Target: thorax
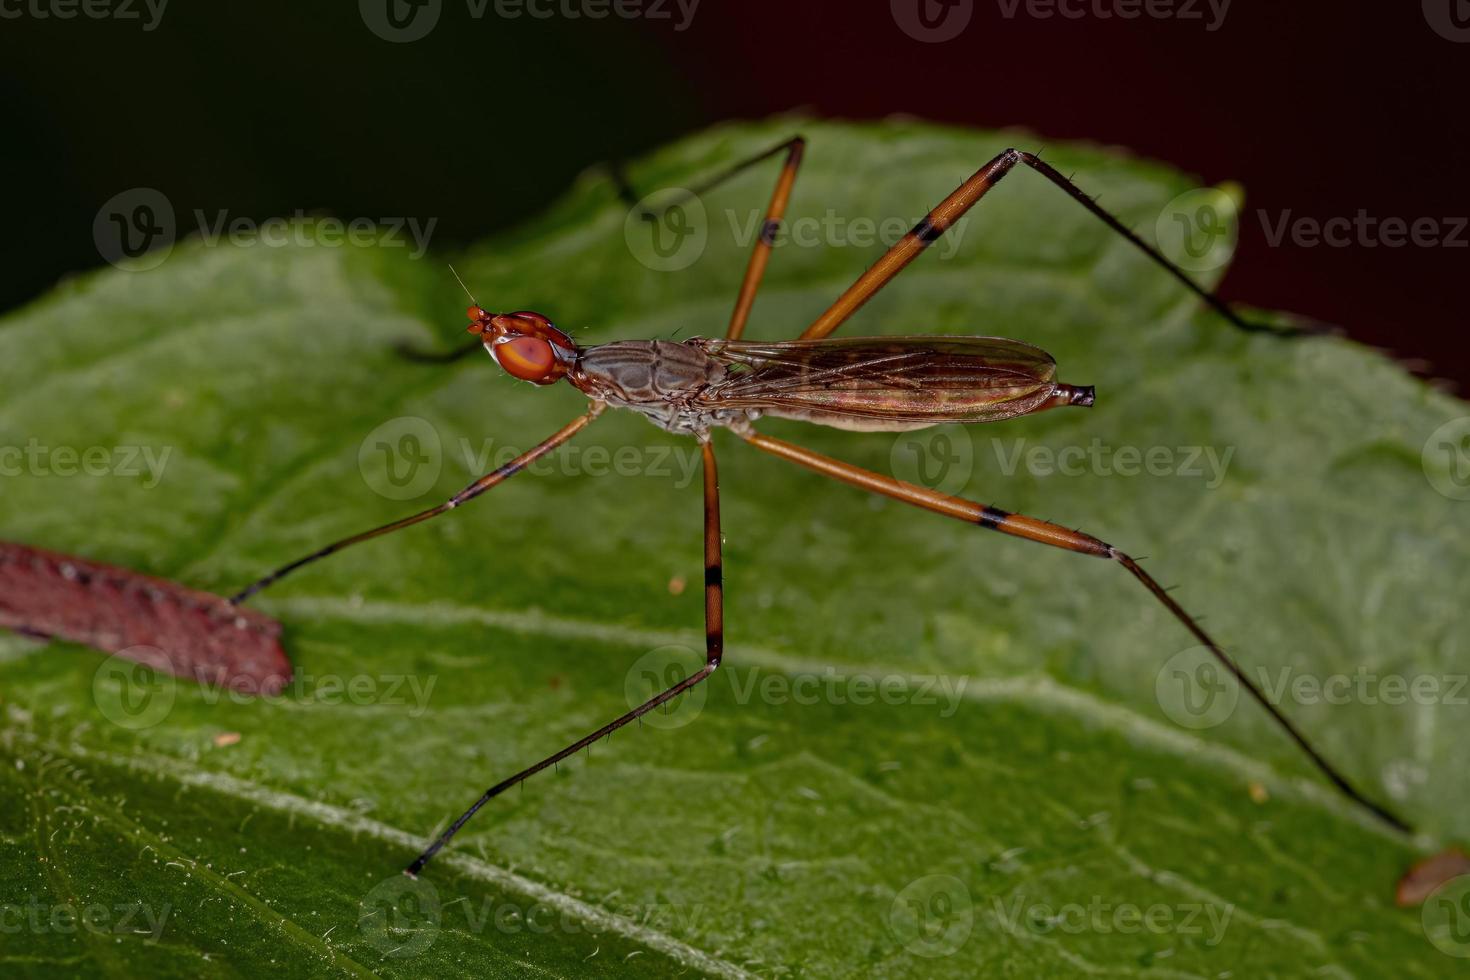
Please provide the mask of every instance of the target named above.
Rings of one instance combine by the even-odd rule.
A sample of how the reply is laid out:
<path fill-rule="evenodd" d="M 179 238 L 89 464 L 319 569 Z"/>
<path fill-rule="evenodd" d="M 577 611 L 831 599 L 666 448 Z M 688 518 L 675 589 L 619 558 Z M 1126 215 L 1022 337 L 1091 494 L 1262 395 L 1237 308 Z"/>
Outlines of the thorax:
<path fill-rule="evenodd" d="M 656 425 L 669 431 L 692 434 L 704 433 L 711 425 L 726 424 L 736 416 L 743 417 L 743 412 L 713 411 L 696 405 L 699 393 L 726 378 L 727 368 L 694 344 L 665 341 L 620 341 L 584 348 L 568 380 L 591 397 L 641 413 Z"/>

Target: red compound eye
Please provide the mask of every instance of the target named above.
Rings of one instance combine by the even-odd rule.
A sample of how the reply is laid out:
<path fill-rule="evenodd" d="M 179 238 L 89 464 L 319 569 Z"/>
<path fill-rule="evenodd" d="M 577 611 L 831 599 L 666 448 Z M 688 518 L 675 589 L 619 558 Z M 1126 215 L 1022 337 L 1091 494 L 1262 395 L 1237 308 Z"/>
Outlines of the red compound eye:
<path fill-rule="evenodd" d="M 544 382 L 556 371 L 557 363 L 551 344 L 540 337 L 522 336 L 494 345 L 493 352 L 500 366 L 509 374 L 519 379 L 534 382 Z"/>

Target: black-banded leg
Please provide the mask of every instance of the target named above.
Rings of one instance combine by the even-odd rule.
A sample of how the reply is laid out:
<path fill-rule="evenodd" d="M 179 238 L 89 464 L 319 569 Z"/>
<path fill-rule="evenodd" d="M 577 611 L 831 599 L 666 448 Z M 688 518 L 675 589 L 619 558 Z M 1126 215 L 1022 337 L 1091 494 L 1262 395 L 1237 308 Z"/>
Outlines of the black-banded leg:
<path fill-rule="evenodd" d="M 587 412 L 559 430 L 543 442 L 475 481 L 441 504 L 399 520 L 337 541 L 279 568 L 240 591 L 228 601 L 239 604 L 297 569 L 356 544 L 432 519 L 469 501 L 514 475 L 570 439 L 599 415 L 607 407 L 601 402 L 592 402 Z"/>
<path fill-rule="evenodd" d="M 441 848 L 490 800 L 535 774 L 571 756 L 702 682 L 719 667 L 723 654 L 723 611 L 721 533 L 717 466 L 712 447 L 707 438 L 702 444 L 704 505 L 705 607 L 707 659 L 704 666 L 668 689 L 567 747 L 489 788 L 475 803 L 444 830 L 404 871 L 410 876 L 416 876 Z"/>
<path fill-rule="evenodd" d="M 1360 793 L 1336 768 L 1325 759 L 1200 625 L 1131 557 L 1091 535 L 1020 514 L 1011 513 L 857 467 L 793 444 L 748 430 L 735 430 L 742 438 L 759 449 L 845 483 L 975 525 L 1066 550 L 1116 561 L 1146 588 L 1239 682 L 1309 757 L 1318 769 L 1345 795 L 1400 831 L 1411 832 L 1409 825 L 1394 813 Z"/>
<path fill-rule="evenodd" d="M 831 334 L 951 227 L 1018 163 L 1022 163 L 1046 177 L 1109 227 L 1129 241 L 1240 330 L 1285 335 L 1311 333 L 1316 331 L 1276 328 L 1248 322 L 1239 317 L 1215 294 L 1196 283 L 1188 274 L 1097 203 L 1068 178 L 1035 155 L 1011 148 L 1004 151 L 983 166 L 936 207 L 865 272 L 815 321 L 801 335 L 801 339 L 818 339 Z"/>
<path fill-rule="evenodd" d="M 771 148 L 739 162 L 666 201 L 661 201 L 659 211 L 645 210 L 642 215 L 645 220 L 659 222 L 663 214 L 690 199 L 704 194 L 763 161 L 784 153 L 785 159 L 757 238 L 752 250 L 727 331 L 727 338 L 736 339 L 742 335 L 777 238 L 804 153 L 806 142 L 803 136 L 797 135 Z M 618 169 L 611 171 L 621 197 L 631 206 L 640 206 L 636 194 Z"/>
<path fill-rule="evenodd" d="M 727 339 L 738 339 L 742 335 L 777 237 L 804 152 L 805 140 L 798 135 L 775 150 L 786 147 L 787 155 L 771 199 L 757 240 L 753 247 L 727 331 Z"/>

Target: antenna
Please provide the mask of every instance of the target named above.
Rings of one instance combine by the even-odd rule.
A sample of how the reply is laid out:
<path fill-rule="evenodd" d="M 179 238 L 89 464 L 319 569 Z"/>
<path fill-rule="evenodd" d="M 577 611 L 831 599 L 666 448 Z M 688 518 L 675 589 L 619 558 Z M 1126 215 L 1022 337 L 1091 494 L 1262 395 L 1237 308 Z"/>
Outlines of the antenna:
<path fill-rule="evenodd" d="M 454 268 L 452 264 L 447 263 L 449 269 L 456 280 L 474 305 L 479 306 L 478 302 L 469 290 L 462 279 Z"/>

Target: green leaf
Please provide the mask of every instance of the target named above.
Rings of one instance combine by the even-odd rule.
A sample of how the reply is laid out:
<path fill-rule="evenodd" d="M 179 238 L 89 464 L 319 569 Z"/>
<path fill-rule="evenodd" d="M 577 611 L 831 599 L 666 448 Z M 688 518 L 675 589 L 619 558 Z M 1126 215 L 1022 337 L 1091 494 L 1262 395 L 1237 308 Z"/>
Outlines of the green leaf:
<path fill-rule="evenodd" d="M 700 511 L 696 447 L 625 413 L 608 413 L 548 465 L 437 521 L 363 545 L 290 577 L 257 602 L 283 621 L 298 677 L 283 697 L 253 701 L 161 678 L 145 691 L 120 691 L 101 654 L 2 637 L 4 971 L 173 975 L 762 976 L 1442 976 L 1456 965 L 1392 899 L 1395 880 L 1419 852 L 1470 832 L 1461 615 L 1470 544 L 1452 456 L 1467 408 L 1344 339 L 1289 340 L 1237 333 L 1035 173 L 1020 170 L 856 317 L 843 335 L 937 332 L 1015 336 L 1055 354 L 1064 382 L 1097 385 L 1097 407 L 902 438 L 776 423 L 766 430 L 880 471 L 922 476 L 996 506 L 1079 526 L 1140 556 L 1258 677 L 1289 682 L 1280 704 L 1331 759 L 1426 832 L 1414 843 L 1387 831 L 1335 793 L 1247 698 L 1191 729 L 1202 674 L 1186 633 L 1118 567 L 949 522 L 818 478 L 718 433 L 726 544 L 728 658 L 704 690 L 487 806 L 415 885 L 398 870 L 485 787 L 598 727 L 702 650 Z M 0 447 L 38 447 L 0 480 L 3 536 L 228 591 L 323 543 L 429 505 L 575 416 L 579 395 L 511 382 L 483 356 L 440 368 L 398 360 L 393 343 L 457 344 L 464 301 L 443 260 L 400 247 L 234 245 L 191 238 L 150 271 L 105 270 L 70 282 L 0 324 Z M 706 243 L 680 272 L 649 268 L 652 237 L 594 174 L 541 220 L 452 259 L 487 308 L 541 310 L 584 341 L 721 334 L 776 168 L 769 163 L 702 197 Z M 810 147 L 748 336 L 794 337 L 900 232 L 1002 146 L 1035 140 L 901 123 L 848 126 L 802 123 Z M 1149 238 L 1174 226 L 1188 178 L 1116 153 L 1064 144 L 1047 157 Z M 782 120 L 704 133 L 632 167 L 639 189 L 688 184 L 792 133 Z M 57 448 L 107 448 L 109 472 L 61 476 Z M 159 476 L 126 474 L 121 446 L 168 453 Z"/>

